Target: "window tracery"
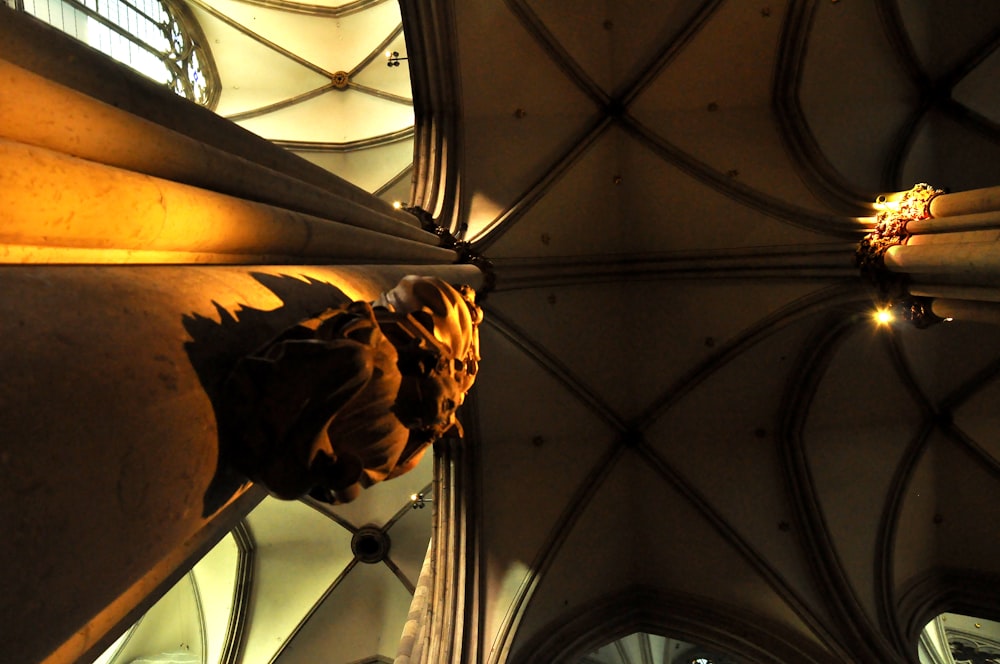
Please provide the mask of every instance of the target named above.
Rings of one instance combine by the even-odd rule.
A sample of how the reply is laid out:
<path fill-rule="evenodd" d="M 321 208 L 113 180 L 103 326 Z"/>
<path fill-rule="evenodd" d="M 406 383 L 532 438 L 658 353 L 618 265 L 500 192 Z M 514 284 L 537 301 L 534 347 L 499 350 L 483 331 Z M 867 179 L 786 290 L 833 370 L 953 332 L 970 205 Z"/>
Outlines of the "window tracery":
<path fill-rule="evenodd" d="M 213 107 L 219 93 L 218 76 L 198 25 L 186 7 L 172 0 L 6 0 L 12 7 L 35 17 L 100 51 L 140 73 L 168 87 L 179 95 L 204 106 Z"/>

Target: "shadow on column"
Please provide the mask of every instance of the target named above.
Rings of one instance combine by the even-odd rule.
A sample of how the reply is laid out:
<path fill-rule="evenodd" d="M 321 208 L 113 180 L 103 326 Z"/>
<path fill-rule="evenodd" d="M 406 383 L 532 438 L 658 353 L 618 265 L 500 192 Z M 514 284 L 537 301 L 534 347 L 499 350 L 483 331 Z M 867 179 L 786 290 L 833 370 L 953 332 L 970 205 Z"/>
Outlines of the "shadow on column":
<path fill-rule="evenodd" d="M 281 299 L 282 306 L 267 311 L 244 306 L 231 313 L 216 303 L 219 321 L 196 314 L 185 316 L 182 323 L 193 340 L 185 344 L 186 352 L 203 388 L 211 401 L 217 424 L 217 441 L 219 422 L 223 421 L 223 386 L 237 364 L 242 358 L 256 351 L 283 331 L 329 308 L 348 304 L 351 300 L 335 286 L 308 278 L 252 273 L 254 278 Z M 231 457 L 232 451 L 220 443 L 215 475 L 204 496 L 203 516 L 207 517 L 222 507 L 249 480 L 232 468 Z"/>

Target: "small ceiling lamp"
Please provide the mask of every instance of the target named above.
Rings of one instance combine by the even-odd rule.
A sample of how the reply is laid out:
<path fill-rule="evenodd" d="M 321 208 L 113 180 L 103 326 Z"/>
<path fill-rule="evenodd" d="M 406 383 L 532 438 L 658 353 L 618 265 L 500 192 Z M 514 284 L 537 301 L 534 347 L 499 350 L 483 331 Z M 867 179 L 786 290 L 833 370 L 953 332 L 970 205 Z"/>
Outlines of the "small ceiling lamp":
<path fill-rule="evenodd" d="M 399 52 L 397 51 L 387 51 L 386 54 L 388 67 L 400 67 L 400 60 L 408 60 L 408 57 L 400 57 Z"/>
<path fill-rule="evenodd" d="M 424 509 L 427 503 L 433 502 L 430 498 L 426 498 L 422 492 L 418 492 L 410 495 L 411 508 L 415 510 L 420 509 Z"/>
<path fill-rule="evenodd" d="M 873 313 L 873 318 L 878 325 L 887 325 L 893 322 L 894 318 L 894 315 L 890 309 L 886 308 L 880 308 Z"/>

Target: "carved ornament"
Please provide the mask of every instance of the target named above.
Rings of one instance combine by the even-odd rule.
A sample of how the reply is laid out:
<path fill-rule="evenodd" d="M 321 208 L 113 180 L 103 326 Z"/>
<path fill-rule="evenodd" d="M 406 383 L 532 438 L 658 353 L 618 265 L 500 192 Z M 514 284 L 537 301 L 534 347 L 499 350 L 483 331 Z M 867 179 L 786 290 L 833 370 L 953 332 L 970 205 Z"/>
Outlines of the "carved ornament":
<path fill-rule="evenodd" d="M 478 373 L 479 355 L 478 328 L 483 318 L 471 287 L 454 287 L 437 278 L 408 276 L 373 303 L 357 302 L 327 310 L 288 329 L 237 363 L 225 386 L 225 406 L 219 432 L 236 469 L 280 498 L 293 499 L 308 495 L 327 503 L 352 501 L 364 487 L 399 476 L 415 467 L 428 446 L 441 437 L 463 435 L 456 414 Z"/>
<path fill-rule="evenodd" d="M 925 183 L 919 183 L 910 190 L 892 198 L 880 195 L 875 202 L 876 214 L 874 227 L 861 241 L 856 251 L 856 264 L 864 275 L 884 270 L 884 254 L 891 247 L 905 243 L 909 236 L 906 230 L 907 224 L 912 221 L 930 218 L 930 204 L 934 197 L 944 192 Z"/>
<path fill-rule="evenodd" d="M 912 221 L 930 218 L 930 204 L 934 197 L 944 192 L 922 182 L 910 190 L 893 196 L 879 196 L 875 202 L 876 214 L 874 227 L 860 242 L 856 250 L 855 263 L 864 278 L 870 281 L 889 308 L 918 328 L 925 328 L 943 320 L 932 312 L 930 299 L 912 296 L 908 291 L 908 275 L 891 271 L 885 268 L 884 255 L 891 247 L 904 244 L 908 241 L 907 224 Z"/>

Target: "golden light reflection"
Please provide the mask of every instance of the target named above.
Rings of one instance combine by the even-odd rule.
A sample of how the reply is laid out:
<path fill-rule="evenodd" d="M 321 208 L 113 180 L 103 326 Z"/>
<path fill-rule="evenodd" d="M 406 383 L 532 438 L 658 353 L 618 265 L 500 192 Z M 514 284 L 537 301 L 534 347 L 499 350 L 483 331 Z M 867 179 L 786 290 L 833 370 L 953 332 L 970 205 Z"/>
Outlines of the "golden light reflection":
<path fill-rule="evenodd" d="M 894 321 L 894 314 L 887 308 L 880 308 L 873 313 L 873 318 L 878 325 L 888 325 Z"/>

